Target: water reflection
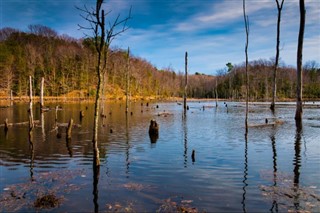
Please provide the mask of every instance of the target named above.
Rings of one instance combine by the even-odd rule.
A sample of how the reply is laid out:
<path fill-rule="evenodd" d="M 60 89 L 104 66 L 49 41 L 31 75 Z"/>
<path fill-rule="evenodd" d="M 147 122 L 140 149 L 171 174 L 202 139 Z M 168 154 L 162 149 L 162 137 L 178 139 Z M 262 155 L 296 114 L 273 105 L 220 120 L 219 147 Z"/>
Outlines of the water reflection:
<path fill-rule="evenodd" d="M 68 152 L 69 156 L 72 157 L 73 157 L 72 143 L 72 139 L 71 138 L 67 138 L 66 136 L 66 145 Z"/>
<path fill-rule="evenodd" d="M 42 138 L 43 142 L 46 141 L 45 126 L 45 117 L 43 112 L 40 113 L 41 121 L 41 128 L 42 132 L 41 130 L 42 134 Z"/>
<path fill-rule="evenodd" d="M 95 213 L 99 212 L 99 205 L 98 200 L 99 194 L 98 185 L 100 173 L 100 166 L 96 164 L 96 162 L 97 156 L 94 156 L 93 161 L 93 195 L 94 211 Z"/>
<path fill-rule="evenodd" d="M 130 142 L 129 133 L 129 122 L 128 113 L 126 113 L 126 172 L 127 178 L 129 178 L 129 174 L 130 160 L 130 145 L 129 140 Z"/>
<path fill-rule="evenodd" d="M 244 185 L 243 184 L 243 188 L 242 203 L 241 201 L 242 205 L 243 212 L 247 212 L 246 209 L 246 202 L 245 204 L 246 196 L 246 189 L 248 185 L 247 183 L 248 169 L 248 134 L 246 129 L 245 137 L 245 141 L 244 164 L 244 170 L 243 181 L 242 181 Z"/>
<path fill-rule="evenodd" d="M 187 129 L 187 117 L 185 112 L 182 116 L 182 127 L 183 131 L 184 145 L 184 155 L 183 153 L 184 161 L 184 166 L 186 169 L 187 165 L 188 157 L 187 150 L 188 152 L 188 139 L 187 134 L 188 136 Z"/>
<path fill-rule="evenodd" d="M 32 134 L 31 132 L 31 136 L 29 132 L 29 143 L 30 159 L 30 180 L 32 181 L 34 180 L 33 176 L 34 172 L 33 173 L 34 163 L 34 145 L 32 141 Z"/>
<path fill-rule="evenodd" d="M 33 122 L 31 118 L 30 111 L 29 112 L 29 131 L 28 136 L 29 142 L 30 158 L 30 180 L 32 181 L 34 180 L 33 176 L 34 172 L 33 173 L 34 163 L 34 152 L 33 135 Z"/>
<path fill-rule="evenodd" d="M 272 132 L 271 136 L 270 136 L 272 148 L 273 157 L 273 184 L 274 190 L 277 186 L 277 155 L 276 146 L 275 129 L 273 129 Z M 277 199 L 273 199 L 272 206 L 270 210 L 272 212 L 278 212 L 278 204 Z"/>
<path fill-rule="evenodd" d="M 300 192 L 299 187 L 300 177 L 301 157 L 301 138 L 303 133 L 302 122 L 296 121 L 296 126 L 295 145 L 294 144 L 295 153 L 293 162 L 294 168 L 293 172 L 294 172 L 293 188 L 294 196 L 294 206 L 296 210 L 299 210 L 300 206 L 299 197 L 300 199 Z"/>

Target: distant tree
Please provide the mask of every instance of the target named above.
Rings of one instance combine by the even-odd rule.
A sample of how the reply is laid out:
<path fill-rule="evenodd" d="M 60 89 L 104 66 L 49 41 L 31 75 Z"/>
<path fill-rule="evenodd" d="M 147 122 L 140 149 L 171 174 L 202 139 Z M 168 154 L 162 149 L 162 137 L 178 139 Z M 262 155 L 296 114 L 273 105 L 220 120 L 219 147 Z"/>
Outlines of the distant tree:
<path fill-rule="evenodd" d="M 5 40 L 13 33 L 20 32 L 16 29 L 7 27 L 6 28 L 2 28 L 0 31 L 0 41 L 4 41 Z"/>
<path fill-rule="evenodd" d="M 300 123 L 301 123 L 302 119 L 303 108 L 302 103 L 302 70 L 303 72 L 302 63 L 303 41 L 305 24 L 305 13 L 306 13 L 304 0 L 300 0 L 299 2 L 300 12 L 300 24 L 298 40 L 297 57 L 297 82 L 296 101 L 296 109 L 295 120 Z"/>
<path fill-rule="evenodd" d="M 228 69 L 228 73 L 229 71 L 230 73 L 233 68 L 233 66 L 231 62 L 228 62 L 226 65 Z"/>
<path fill-rule="evenodd" d="M 57 32 L 50 28 L 49 27 L 37 24 L 38 25 L 28 25 L 28 29 L 31 31 L 29 32 L 36 35 L 40 35 L 46 37 L 57 37 Z"/>
<path fill-rule="evenodd" d="M 283 6 L 284 0 L 281 0 L 281 4 L 279 4 L 279 0 L 276 0 L 277 7 L 278 11 L 277 28 L 277 34 L 276 51 L 276 55 L 274 68 L 273 79 L 273 93 L 272 100 L 270 108 L 274 113 L 275 107 L 276 95 L 277 85 L 276 81 L 277 77 L 277 73 L 279 60 L 279 54 L 280 36 L 280 27 L 281 17 L 281 13 Z"/>

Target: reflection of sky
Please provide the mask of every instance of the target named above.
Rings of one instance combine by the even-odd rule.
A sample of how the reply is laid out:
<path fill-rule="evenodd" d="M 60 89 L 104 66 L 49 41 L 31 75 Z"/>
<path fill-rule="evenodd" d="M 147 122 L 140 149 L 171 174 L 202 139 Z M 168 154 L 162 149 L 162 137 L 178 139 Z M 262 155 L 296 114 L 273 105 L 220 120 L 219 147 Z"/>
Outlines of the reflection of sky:
<path fill-rule="evenodd" d="M 190 109 L 187 113 L 186 129 L 182 123 L 182 106 L 175 103 L 159 103 L 159 109 L 154 108 L 155 104 L 150 103 L 147 111 L 147 107 L 143 106 L 144 111 L 142 114 L 140 103 L 132 104 L 133 117 L 129 117 L 128 135 L 126 131 L 124 106 L 120 107 L 114 104 L 105 108 L 114 112 L 107 118 L 106 125 L 115 129 L 111 135 L 106 130 L 100 140 L 100 155 L 102 159 L 99 184 L 100 202 L 104 203 L 108 199 L 118 196 L 124 199 L 133 196 L 121 187 L 124 183 L 137 183 L 152 187 L 152 196 L 163 199 L 173 196 L 181 196 L 208 210 L 216 208 L 239 211 L 242 199 L 245 162 L 244 109 L 240 104 L 228 103 L 228 114 L 222 102 L 218 108 L 207 108 L 203 112 L 202 105 L 215 106 L 215 102 L 189 103 Z M 282 116 L 285 123 L 276 127 L 250 128 L 247 145 L 247 167 L 246 208 L 251 209 L 263 209 L 270 208 L 261 196 L 260 185 L 272 185 L 271 180 L 264 178 L 261 174 L 272 174 L 274 170 L 274 163 L 271 137 L 275 136 L 276 159 L 278 176 L 293 179 L 294 174 L 295 140 L 296 133 L 294 119 L 295 108 L 278 108 L 277 114 Z M 73 129 L 75 138 L 71 144 L 73 148 L 73 158 L 69 157 L 67 148 L 64 140 L 57 140 L 54 135 L 47 134 L 49 141 L 35 143 L 34 178 L 38 174 L 45 171 L 53 171 L 61 169 L 84 169 L 86 178 L 78 178 L 79 183 L 86 185 L 81 190 L 89 192 L 83 196 L 76 199 L 86 199 L 83 205 L 90 200 L 91 186 L 92 153 L 91 134 L 81 139 L 77 137 L 81 129 Z M 303 136 L 300 143 L 301 152 L 300 183 L 302 187 L 316 186 L 318 195 L 320 186 L 319 178 L 319 151 L 318 136 L 320 132 L 320 128 L 315 128 L 310 125 L 318 121 L 306 119 L 310 117 L 319 118 L 317 109 L 304 109 L 304 115 Z M 1 165 L 2 185 L 17 182 L 25 181 L 24 177 L 29 177 L 29 152 L 26 148 L 26 156 L 12 154 L 11 159 L 18 159 L 18 165 L 10 168 L 16 170 L 11 170 Z M 265 117 L 270 117 L 269 105 L 252 106 L 253 112 L 249 113 L 249 122 L 258 122 L 263 123 Z M 156 119 L 160 126 L 160 134 L 156 144 L 151 144 L 148 132 L 148 125 L 152 118 Z M 2 152 L 10 153 L 13 149 L 5 147 L 3 142 L 0 146 Z M 166 117 L 157 116 L 158 112 L 164 112 L 174 113 Z M 184 155 L 185 149 L 185 135 L 187 139 L 187 163 Z M 195 163 L 190 159 L 193 148 L 195 152 Z M 41 130 L 35 132 L 35 137 L 41 139 Z M 18 145 L 23 150 L 19 142 L 10 142 L 12 146 Z M 69 104 L 69 109 L 78 110 L 79 105 L 75 104 L 73 109 Z M 0 162 L 10 161 L 8 158 Z M 212 200 L 220 200 L 213 204 Z M 50 112 L 44 115 L 50 116 Z M 86 113 L 88 119 L 90 113 Z M 4 132 L 0 132 L 2 138 Z"/>
<path fill-rule="evenodd" d="M 245 60 L 244 53 L 245 38 L 242 7 L 242 1 L 232 1 L 228 0 L 220 1 L 215 0 L 201 1 L 184 1 L 180 0 L 170 1 L 142 0 L 137 1 L 131 0 L 111 0 L 103 7 L 107 11 L 113 10 L 109 17 L 113 19 L 118 13 L 124 18 L 128 13 L 130 6 L 132 6 L 132 18 L 128 24 L 131 29 L 116 39 L 113 45 L 125 49 L 129 46 L 134 55 L 145 58 L 160 69 L 169 66 L 177 71 L 184 71 L 184 52 L 189 51 L 189 69 L 191 73 L 199 72 L 213 75 L 217 69 L 224 68 L 227 61 L 237 65 Z M 60 34 L 67 34 L 73 37 L 79 38 L 83 36 L 83 32 L 78 30 L 78 24 L 85 26 L 88 25 L 80 16 L 75 6 L 81 7 L 86 4 L 89 9 L 93 5 L 93 1 L 85 0 L 70 0 L 66 1 L 46 0 L 42 1 L 34 0 L 0 0 L 1 12 L 0 27 L 11 27 L 26 30 L 29 24 L 41 24 L 52 28 Z M 275 1 L 263 0 L 264 1 L 247 0 L 247 13 L 250 23 L 249 46 L 249 60 L 268 59 L 275 56 L 277 11 Z M 298 1 L 285 1 L 282 12 L 280 56 L 285 64 L 296 66 L 296 53 L 299 23 L 299 8 Z M 307 0 L 306 5 L 306 22 L 303 61 L 320 60 L 319 44 L 320 40 L 320 4 L 315 0 Z"/>

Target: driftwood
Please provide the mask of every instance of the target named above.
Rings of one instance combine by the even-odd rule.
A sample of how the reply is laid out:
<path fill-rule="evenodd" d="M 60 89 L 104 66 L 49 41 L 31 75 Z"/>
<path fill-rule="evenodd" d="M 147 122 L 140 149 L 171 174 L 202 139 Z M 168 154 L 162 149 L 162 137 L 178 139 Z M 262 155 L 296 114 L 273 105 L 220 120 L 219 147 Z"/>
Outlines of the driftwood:
<path fill-rule="evenodd" d="M 248 127 L 263 127 L 272 126 L 281 125 L 285 122 L 282 120 L 275 120 L 274 122 L 270 122 L 270 124 L 267 119 L 266 119 L 265 123 L 259 124 L 249 124 Z"/>
<path fill-rule="evenodd" d="M 4 122 L 4 124 L 0 124 L 0 127 L 5 127 L 7 124 L 7 127 L 12 126 L 28 125 L 29 125 L 29 121 L 22 122 L 16 123 L 8 123 L 8 120 L 6 125 Z M 34 120 L 33 123 L 36 124 L 40 124 L 40 120 Z"/>
<path fill-rule="evenodd" d="M 156 115 L 165 117 L 173 115 L 173 113 L 166 112 L 164 111 L 165 112 L 160 112 Z"/>

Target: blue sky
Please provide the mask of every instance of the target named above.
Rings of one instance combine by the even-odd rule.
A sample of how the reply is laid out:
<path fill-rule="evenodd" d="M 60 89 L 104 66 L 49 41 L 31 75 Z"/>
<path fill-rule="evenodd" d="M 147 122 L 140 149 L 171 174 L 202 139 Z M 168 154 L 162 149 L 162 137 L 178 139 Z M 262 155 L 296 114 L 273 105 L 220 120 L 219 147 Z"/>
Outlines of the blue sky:
<path fill-rule="evenodd" d="M 245 59 L 244 51 L 245 37 L 242 4 L 242 0 L 115 0 L 104 3 L 105 11 L 112 11 L 107 18 L 111 23 L 118 14 L 123 18 L 127 16 L 132 5 L 132 18 L 127 25 L 131 28 L 113 41 L 112 46 L 125 49 L 130 46 L 132 54 L 145 59 L 160 69 L 169 67 L 177 72 L 184 71 L 184 53 L 188 51 L 189 73 L 198 72 L 208 74 L 215 74 L 217 70 L 224 68 L 226 63 L 241 64 Z M 75 6 L 81 7 L 85 4 L 89 8 L 95 5 L 95 0 L 0 0 L 0 28 L 11 27 L 26 31 L 29 24 L 42 24 L 55 30 L 60 34 L 67 34 L 78 39 L 84 36 L 84 31 L 78 30 L 78 24 L 87 25 L 86 21 L 81 18 Z M 264 59 L 268 60 L 275 56 L 277 13 L 276 0 L 246 0 L 250 26 L 249 43 L 249 60 Z M 287 65 L 296 66 L 296 54 L 299 25 L 299 0 L 285 0 L 282 16 L 281 29 L 281 49 L 280 56 L 282 61 Z M 303 61 L 314 60 L 320 63 L 320 7 L 319 0 L 305 0 L 307 14 L 303 55 Z"/>

